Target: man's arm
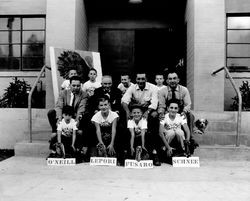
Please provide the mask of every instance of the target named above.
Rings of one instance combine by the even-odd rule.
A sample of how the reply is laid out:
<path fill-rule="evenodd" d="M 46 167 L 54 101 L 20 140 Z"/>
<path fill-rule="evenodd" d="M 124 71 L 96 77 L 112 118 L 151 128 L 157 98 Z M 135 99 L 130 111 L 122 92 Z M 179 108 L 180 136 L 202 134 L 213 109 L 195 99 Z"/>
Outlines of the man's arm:
<path fill-rule="evenodd" d="M 185 137 L 188 142 L 190 139 L 190 131 L 188 125 L 186 123 L 182 125 L 183 127 L 183 129 L 186 135 Z"/>
<path fill-rule="evenodd" d="M 86 109 L 87 101 L 87 94 L 83 92 L 83 94 L 78 98 L 80 98 L 80 102 L 77 110 L 76 121 L 77 121 L 79 122 L 85 113 Z"/>
<path fill-rule="evenodd" d="M 57 118 L 60 122 L 62 118 L 62 111 L 64 104 L 65 106 L 64 101 L 66 100 L 66 96 L 67 96 L 66 90 L 64 90 L 60 92 L 59 95 L 55 108 L 56 112 L 56 113 Z"/>
<path fill-rule="evenodd" d="M 109 154 L 112 155 L 116 154 L 115 153 L 114 146 L 114 142 L 116 134 L 117 124 L 117 119 L 119 118 L 115 118 L 112 123 L 112 132 L 111 141 L 108 147 L 106 148 L 109 150 Z"/>
<path fill-rule="evenodd" d="M 94 123 L 96 129 L 96 133 L 99 144 L 100 143 L 104 145 L 103 141 L 102 140 L 100 127 L 99 123 L 95 122 Z"/>
<path fill-rule="evenodd" d="M 183 87 L 183 95 L 184 107 L 183 111 L 184 109 L 184 112 L 190 112 L 191 108 L 191 101 L 190 94 L 187 88 L 185 87 Z"/>
<path fill-rule="evenodd" d="M 152 84 L 151 86 L 150 84 L 151 98 L 150 102 L 152 103 L 147 107 L 152 109 L 155 110 L 156 110 L 158 105 L 158 88 Z"/>
<path fill-rule="evenodd" d="M 133 128 L 129 128 L 130 134 L 131 134 L 130 141 L 130 145 L 131 155 L 133 155 L 134 151 L 134 136 L 135 138 L 134 129 Z"/>

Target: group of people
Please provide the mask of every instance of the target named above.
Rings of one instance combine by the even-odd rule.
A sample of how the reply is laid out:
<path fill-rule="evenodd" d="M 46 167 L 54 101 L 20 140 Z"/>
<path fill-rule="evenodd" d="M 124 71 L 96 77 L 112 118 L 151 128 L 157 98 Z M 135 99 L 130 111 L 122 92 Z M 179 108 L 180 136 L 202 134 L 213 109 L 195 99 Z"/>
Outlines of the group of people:
<path fill-rule="evenodd" d="M 117 157 L 118 163 L 122 165 L 127 158 L 139 160 L 152 159 L 155 166 L 160 166 L 165 159 L 176 155 L 184 156 L 190 154 L 187 148 L 191 138 L 194 121 L 194 117 L 191 112 L 191 101 L 189 92 L 187 88 L 179 84 L 179 78 L 177 72 L 169 71 L 165 76 L 162 72 L 155 75 L 155 84 L 147 82 L 147 77 L 145 72 L 140 72 L 136 73 L 135 83 L 132 83 L 128 74 L 121 74 L 121 83 L 117 86 L 113 86 L 112 77 L 108 75 L 103 75 L 101 83 L 96 82 L 97 72 L 93 67 L 88 74 L 89 79 L 86 83 L 81 83 L 81 79 L 77 75 L 76 70 L 69 70 L 69 80 L 65 80 L 62 86 L 55 108 L 48 111 L 48 118 L 52 129 L 52 133 L 50 141 L 50 148 L 51 152 L 49 157 L 58 157 L 57 146 L 63 144 L 66 155 L 78 154 L 83 161 L 88 161 L 91 156 Z M 166 83 L 164 78 L 166 76 Z"/>

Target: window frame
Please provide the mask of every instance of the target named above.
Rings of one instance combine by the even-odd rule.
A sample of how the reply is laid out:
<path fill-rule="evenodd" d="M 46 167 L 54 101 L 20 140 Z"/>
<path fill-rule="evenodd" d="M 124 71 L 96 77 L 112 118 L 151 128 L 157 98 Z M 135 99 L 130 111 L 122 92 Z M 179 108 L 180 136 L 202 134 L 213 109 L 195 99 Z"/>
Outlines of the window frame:
<path fill-rule="evenodd" d="M 238 73 L 243 72 L 250 72 L 250 63 L 247 69 L 246 66 L 237 65 L 233 66 L 234 65 L 229 66 L 229 61 L 230 59 L 245 60 L 250 60 L 250 55 L 248 56 L 229 56 L 229 46 L 240 45 L 249 45 L 249 49 L 250 47 L 250 42 L 229 42 L 229 32 L 232 31 L 249 31 L 250 33 L 250 27 L 248 28 L 229 28 L 229 18 L 232 17 L 249 17 L 250 19 L 250 13 L 231 13 L 226 15 L 226 53 L 226 65 L 229 69 L 230 72 Z"/>
<path fill-rule="evenodd" d="M 18 42 L 11 43 L 13 45 L 17 45 L 21 47 L 19 47 L 20 55 L 18 56 L 13 56 L 11 57 L 7 56 L 6 58 L 15 58 L 19 59 L 19 68 L 15 69 L 5 68 L 0 68 L 0 72 L 10 72 L 14 71 L 21 72 L 40 71 L 41 69 L 45 62 L 46 48 L 46 16 L 44 15 L 0 15 L 0 18 L 16 18 L 20 19 L 19 26 L 21 27 L 18 29 L 13 29 L 10 31 L 15 31 L 19 32 L 20 36 L 20 41 Z M 23 48 L 25 45 L 29 45 L 31 44 L 42 44 L 43 47 L 42 54 L 41 56 L 24 56 L 23 53 Z M 24 19 L 28 19 L 26 18 L 42 18 L 44 21 L 44 25 L 43 29 L 24 29 L 23 27 Z M 26 40 L 24 43 L 23 38 L 24 32 L 28 32 L 30 31 L 34 31 L 34 32 L 38 31 L 43 32 L 44 37 L 42 38 L 44 39 L 43 42 L 29 43 L 28 44 Z M 40 66 L 36 68 L 25 68 L 24 65 L 23 60 L 24 62 L 24 58 L 38 58 L 42 59 L 42 61 L 43 65 Z M 9 30 L 0 29 L 0 32 L 8 32 Z M 4 43 L 0 43 L 0 45 L 10 45 L 10 43 Z M 1 58 L 5 58 L 6 57 L 2 56 Z"/>

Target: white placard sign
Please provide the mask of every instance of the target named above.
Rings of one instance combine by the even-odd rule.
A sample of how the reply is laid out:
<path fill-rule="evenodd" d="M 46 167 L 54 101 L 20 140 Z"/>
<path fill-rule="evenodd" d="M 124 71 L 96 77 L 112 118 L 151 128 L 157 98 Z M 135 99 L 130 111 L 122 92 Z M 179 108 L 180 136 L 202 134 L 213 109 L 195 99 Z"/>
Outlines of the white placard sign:
<path fill-rule="evenodd" d="M 135 160 L 126 159 L 125 162 L 125 168 L 140 169 L 148 169 L 153 168 L 153 161 L 151 160 L 142 160 L 138 162 L 139 161 Z"/>
<path fill-rule="evenodd" d="M 117 164 L 117 158 L 101 157 L 91 157 L 90 160 L 90 165 L 93 166 L 116 166 Z"/>
<path fill-rule="evenodd" d="M 185 157 L 172 157 L 172 161 L 173 167 L 200 167 L 199 157 L 187 157 L 189 158 Z"/>
<path fill-rule="evenodd" d="M 76 162 L 75 158 L 64 158 L 66 159 L 60 158 L 48 158 L 47 161 L 47 165 L 52 166 L 73 166 L 77 163 Z"/>

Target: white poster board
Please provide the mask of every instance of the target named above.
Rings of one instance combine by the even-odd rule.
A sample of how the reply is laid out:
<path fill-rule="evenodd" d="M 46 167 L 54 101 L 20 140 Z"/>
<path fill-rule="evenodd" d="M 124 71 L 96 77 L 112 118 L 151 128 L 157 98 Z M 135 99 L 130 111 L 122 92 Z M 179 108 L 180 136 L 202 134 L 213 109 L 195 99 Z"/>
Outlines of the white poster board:
<path fill-rule="evenodd" d="M 95 68 L 97 71 L 97 76 L 96 80 L 99 82 L 101 82 L 102 74 L 101 62 L 100 58 L 100 54 L 99 52 L 95 52 L 78 50 L 65 49 L 63 48 L 50 47 L 50 59 L 51 65 L 52 81 L 54 97 L 55 104 L 57 100 L 59 95 L 61 85 L 64 79 L 60 76 L 60 72 L 58 70 L 58 59 L 64 52 L 69 51 L 75 52 L 79 54 L 81 58 L 85 61 L 89 68 Z"/>

